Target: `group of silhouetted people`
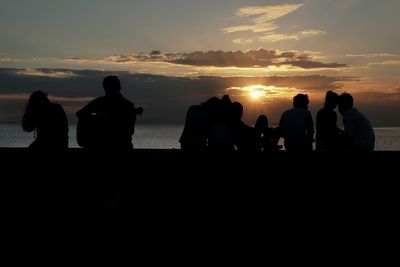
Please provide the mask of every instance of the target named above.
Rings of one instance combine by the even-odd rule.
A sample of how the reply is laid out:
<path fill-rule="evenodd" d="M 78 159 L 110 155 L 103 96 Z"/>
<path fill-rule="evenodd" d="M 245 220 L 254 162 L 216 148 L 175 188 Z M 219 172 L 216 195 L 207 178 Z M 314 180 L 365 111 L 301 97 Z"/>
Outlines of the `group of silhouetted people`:
<path fill-rule="evenodd" d="M 190 106 L 187 112 L 184 128 L 181 137 L 179 141 L 183 150 L 190 151 L 203 151 L 207 150 L 218 151 L 231 151 L 235 150 L 244 151 L 255 151 L 260 150 L 269 151 L 273 151 L 279 148 L 277 144 L 279 138 L 275 130 L 269 127 L 267 116 L 261 115 L 258 119 L 254 128 L 242 122 L 243 108 L 242 103 L 231 101 L 228 95 L 225 95 L 220 99 L 216 97 L 212 97 L 202 104 Z"/>
<path fill-rule="evenodd" d="M 279 126 L 275 128 L 269 127 L 267 115 L 260 115 L 253 128 L 242 121 L 243 107 L 239 102 L 232 102 L 227 94 L 221 98 L 213 97 L 202 104 L 190 106 L 187 112 L 185 126 L 180 141 L 182 149 L 188 151 L 199 151 L 210 150 L 227 151 L 231 150 L 246 151 L 276 151 L 282 148 L 278 143 L 279 139 L 283 137 L 285 150 L 305 152 L 313 150 L 313 143 L 316 141 L 316 151 L 373 151 L 375 144 L 375 135 L 371 124 L 365 116 L 353 107 L 353 98 L 349 93 L 339 95 L 329 90 L 326 94 L 324 107 L 317 112 L 316 131 L 316 140 L 314 138 L 314 125 L 311 113 L 308 109 L 309 100 L 307 94 L 298 94 L 293 99 L 293 108 L 283 112 L 280 119 Z M 337 106 L 343 117 L 344 130 L 339 129 L 337 125 L 337 115 L 334 110 Z"/>
<path fill-rule="evenodd" d="M 311 113 L 308 109 L 309 100 L 306 94 L 298 94 L 293 99 L 293 108 L 282 113 L 278 128 L 269 127 L 268 117 L 260 114 L 253 128 L 242 121 L 243 107 L 240 102 L 232 102 L 228 94 L 221 97 L 212 97 L 202 104 L 190 106 L 187 112 L 183 131 L 179 140 L 182 150 L 189 151 L 261 151 L 272 152 L 283 148 L 278 143 L 279 139 L 283 137 L 285 150 L 290 151 L 313 151 L 313 143 L 316 142 L 316 150 L 327 151 L 374 151 L 375 137 L 372 126 L 368 119 L 353 106 L 353 98 L 349 93 L 339 95 L 329 90 L 326 94 L 324 107 L 318 111 L 316 118 L 316 141 L 314 137 L 314 125 Z M 129 150 L 133 148 L 132 139 L 135 129 L 136 117 L 144 112 L 142 107 L 136 108 L 132 102 L 123 97 L 121 93 L 121 84 L 117 76 L 111 75 L 104 78 L 103 85 L 105 96 L 99 97 L 89 103 L 75 114 L 78 118 L 77 133 L 77 141 L 80 146 L 89 149 L 104 149 Z M 22 126 L 25 131 L 30 132 L 35 131 L 35 139 L 29 148 L 36 149 L 60 150 L 68 148 L 68 119 L 61 105 L 50 102 L 46 94 L 41 91 L 36 91 L 30 95 L 22 121 Z M 337 116 L 335 110 L 336 106 L 343 117 L 344 130 L 339 129 L 337 125 Z"/>
<path fill-rule="evenodd" d="M 78 144 L 82 147 L 90 149 L 106 149 L 127 150 L 132 149 L 132 139 L 135 129 L 136 116 L 143 113 L 143 107 L 135 108 L 134 104 L 128 100 L 120 93 L 121 89 L 120 79 L 117 76 L 111 75 L 104 78 L 103 85 L 105 96 L 99 97 L 89 103 L 75 114 L 78 118 L 77 133 L 77 138 Z M 30 96 L 22 121 L 22 126 L 25 131 L 30 132 L 35 131 L 35 140 L 29 147 L 35 150 L 60 150 L 68 148 L 68 122 L 67 117 L 61 105 L 50 102 L 46 94 L 41 91 L 36 91 Z"/>

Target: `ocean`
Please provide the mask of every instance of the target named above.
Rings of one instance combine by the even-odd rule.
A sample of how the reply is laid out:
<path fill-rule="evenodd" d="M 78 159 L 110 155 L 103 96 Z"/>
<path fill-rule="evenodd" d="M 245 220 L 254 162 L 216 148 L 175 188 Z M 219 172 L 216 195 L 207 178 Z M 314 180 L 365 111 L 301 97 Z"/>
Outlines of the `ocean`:
<path fill-rule="evenodd" d="M 133 140 L 134 148 L 165 149 L 180 149 L 179 139 L 184 125 L 147 125 L 137 124 Z M 33 133 L 28 133 L 24 132 L 19 124 L 15 123 L 0 123 L 0 147 L 27 147 L 34 139 Z M 375 150 L 386 151 L 400 151 L 400 127 L 388 127 L 384 128 L 374 128 L 376 137 L 376 141 Z M 79 147 L 76 141 L 76 124 L 71 124 L 69 130 L 69 147 Z"/>

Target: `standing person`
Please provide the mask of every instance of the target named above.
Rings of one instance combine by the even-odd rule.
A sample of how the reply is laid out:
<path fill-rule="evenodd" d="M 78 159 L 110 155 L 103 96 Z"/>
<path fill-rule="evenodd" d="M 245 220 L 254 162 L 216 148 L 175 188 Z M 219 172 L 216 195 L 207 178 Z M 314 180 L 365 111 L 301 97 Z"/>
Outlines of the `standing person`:
<path fill-rule="evenodd" d="M 123 97 L 121 93 L 121 86 L 119 78 L 113 74 L 104 78 L 103 83 L 103 87 L 105 92 L 105 96 L 99 97 L 93 100 L 80 110 L 76 114 L 79 120 L 77 130 L 77 140 L 79 145 L 86 148 L 105 149 L 133 149 L 132 138 L 135 130 L 136 116 L 143 113 L 143 107 L 136 108 L 132 102 Z"/>
<path fill-rule="evenodd" d="M 336 108 L 338 100 L 338 95 L 332 91 L 328 91 L 326 94 L 324 106 L 323 108 L 319 110 L 316 116 L 316 149 L 326 151 L 333 151 L 338 149 L 339 136 L 342 131 L 337 127 L 337 115 L 334 109 Z"/>
<path fill-rule="evenodd" d="M 56 103 L 51 103 L 45 93 L 41 91 L 36 91 L 31 94 L 22 119 L 22 127 L 24 131 L 29 132 L 35 131 L 35 140 L 30 144 L 29 148 L 34 149 L 50 149 L 59 150 L 68 148 L 68 119 L 62 106 Z"/>
<path fill-rule="evenodd" d="M 314 128 L 313 121 L 310 111 L 308 109 L 309 100 L 307 95 L 303 94 L 297 94 L 293 99 L 293 108 L 286 111 L 282 114 L 280 121 L 279 128 L 281 135 L 284 139 L 284 145 L 286 150 L 291 151 L 310 151 L 313 149 L 312 144 L 314 141 L 313 136 L 314 132 Z"/>
<path fill-rule="evenodd" d="M 361 113 L 355 108 L 353 106 L 353 98 L 349 93 L 344 93 L 339 96 L 338 108 L 343 117 L 344 133 L 344 145 L 346 150 L 355 151 L 373 151 L 375 146 L 375 136 L 374 131 L 370 122 L 365 115 Z"/>

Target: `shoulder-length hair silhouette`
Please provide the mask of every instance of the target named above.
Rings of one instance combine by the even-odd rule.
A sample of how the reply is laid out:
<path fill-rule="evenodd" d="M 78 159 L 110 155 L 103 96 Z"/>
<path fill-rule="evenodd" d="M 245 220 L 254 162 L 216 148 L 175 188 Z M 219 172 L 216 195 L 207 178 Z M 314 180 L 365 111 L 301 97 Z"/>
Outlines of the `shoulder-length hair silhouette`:
<path fill-rule="evenodd" d="M 47 94 L 41 91 L 36 91 L 31 94 L 22 119 L 22 127 L 24 131 L 29 132 L 35 131 L 35 139 L 33 143 L 31 143 L 29 147 L 33 149 L 64 149 L 68 148 L 68 120 L 64 110 L 61 105 L 49 101 Z"/>

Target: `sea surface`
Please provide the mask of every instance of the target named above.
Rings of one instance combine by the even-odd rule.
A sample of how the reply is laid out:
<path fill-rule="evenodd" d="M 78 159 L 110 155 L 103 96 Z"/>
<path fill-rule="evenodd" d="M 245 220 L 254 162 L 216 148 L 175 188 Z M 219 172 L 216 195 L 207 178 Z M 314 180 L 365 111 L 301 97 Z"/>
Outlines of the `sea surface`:
<path fill-rule="evenodd" d="M 180 149 L 179 139 L 184 125 L 145 125 L 137 124 L 133 140 L 134 148 L 168 149 Z M 34 139 L 34 134 L 24 132 L 19 124 L 15 123 L 0 123 L 0 147 L 27 147 Z M 376 141 L 375 150 L 385 150 L 400 151 L 400 127 L 389 127 L 385 128 L 374 128 L 376 137 Z M 76 141 L 76 124 L 71 124 L 69 130 L 69 147 L 79 147 Z"/>

